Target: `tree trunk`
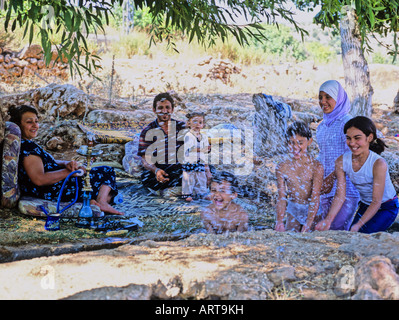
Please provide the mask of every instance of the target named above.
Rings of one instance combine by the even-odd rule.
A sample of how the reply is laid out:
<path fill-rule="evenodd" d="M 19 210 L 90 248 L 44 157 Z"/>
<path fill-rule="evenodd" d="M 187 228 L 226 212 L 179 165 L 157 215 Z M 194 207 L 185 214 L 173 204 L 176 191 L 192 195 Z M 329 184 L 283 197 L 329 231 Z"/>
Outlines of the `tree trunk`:
<path fill-rule="evenodd" d="M 396 96 L 394 99 L 394 112 L 398 114 L 399 114 L 399 89 Z"/>
<path fill-rule="evenodd" d="M 345 79 L 345 84 L 346 90 L 351 101 L 351 114 L 354 116 L 361 115 L 371 117 L 372 113 L 372 99 L 373 89 L 370 82 L 370 77 L 368 65 L 365 59 L 361 45 L 361 38 L 356 15 L 354 9 L 349 6 L 344 6 L 342 12 L 343 13 L 340 26 L 341 40 L 342 55 Z"/>

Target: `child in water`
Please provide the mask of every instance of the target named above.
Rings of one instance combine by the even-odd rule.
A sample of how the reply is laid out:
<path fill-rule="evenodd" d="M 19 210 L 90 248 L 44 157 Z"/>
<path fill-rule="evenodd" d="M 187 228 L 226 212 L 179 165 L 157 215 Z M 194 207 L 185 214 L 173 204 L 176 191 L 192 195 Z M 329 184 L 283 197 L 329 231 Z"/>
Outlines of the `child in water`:
<path fill-rule="evenodd" d="M 313 141 L 311 132 L 308 126 L 304 122 L 298 121 L 291 124 L 287 130 L 287 135 L 289 147 L 291 153 L 290 158 L 278 164 L 276 170 L 278 193 L 278 200 L 276 209 L 277 213 L 276 231 L 287 231 L 308 232 L 314 230 L 314 220 L 319 210 L 320 196 L 323 180 L 324 170 L 322 164 L 307 153 L 307 149 Z M 282 223 L 286 213 L 286 224 Z"/>
<path fill-rule="evenodd" d="M 233 201 L 237 196 L 238 183 L 236 178 L 234 175 L 227 172 L 220 172 L 212 177 L 211 188 L 211 199 L 212 203 L 201 212 L 201 218 L 204 225 L 208 232 L 213 233 L 220 233 L 232 231 L 247 231 L 248 227 L 248 214 L 240 205 L 233 202 Z"/>
<path fill-rule="evenodd" d="M 188 201 L 193 201 L 193 195 L 201 196 L 205 196 L 208 192 L 207 186 L 208 182 L 212 176 L 208 165 L 206 156 L 208 155 L 209 143 L 206 135 L 202 134 L 201 131 L 204 127 L 205 121 L 205 115 L 201 112 L 195 112 L 187 114 L 188 121 L 187 124 L 190 130 L 185 136 L 184 141 L 184 157 L 182 183 L 182 198 Z"/>

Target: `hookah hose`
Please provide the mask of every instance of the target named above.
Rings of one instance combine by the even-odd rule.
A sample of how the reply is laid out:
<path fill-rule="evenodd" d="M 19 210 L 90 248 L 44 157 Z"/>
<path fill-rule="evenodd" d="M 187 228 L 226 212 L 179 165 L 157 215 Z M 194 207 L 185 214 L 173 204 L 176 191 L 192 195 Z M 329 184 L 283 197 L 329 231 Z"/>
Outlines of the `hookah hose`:
<path fill-rule="evenodd" d="M 61 199 L 66 183 L 70 177 L 71 176 L 74 174 L 78 174 L 78 176 L 82 176 L 83 174 L 83 170 L 79 169 L 70 173 L 64 180 L 64 181 L 60 190 L 60 192 L 58 196 L 57 207 L 57 214 L 60 214 L 71 206 L 76 203 L 78 196 L 78 190 L 79 192 L 78 183 L 78 179 L 79 178 L 75 177 L 76 186 L 76 190 L 75 199 L 69 204 L 60 210 L 60 205 Z M 44 207 L 44 206 L 41 205 L 40 207 L 44 212 L 47 216 L 48 214 L 48 213 Z"/>

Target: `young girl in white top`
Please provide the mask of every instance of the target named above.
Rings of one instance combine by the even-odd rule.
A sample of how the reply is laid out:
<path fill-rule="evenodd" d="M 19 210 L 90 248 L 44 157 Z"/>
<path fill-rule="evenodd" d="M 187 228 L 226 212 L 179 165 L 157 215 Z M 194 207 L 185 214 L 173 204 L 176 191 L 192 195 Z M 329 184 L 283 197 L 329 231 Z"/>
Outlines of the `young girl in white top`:
<path fill-rule="evenodd" d="M 326 219 L 333 220 L 340 209 L 345 199 L 346 180 L 344 175 L 347 175 L 358 191 L 360 196 L 360 204 L 351 226 L 350 231 L 366 233 L 373 233 L 387 230 L 395 220 L 399 209 L 399 205 L 396 192 L 390 178 L 387 163 L 379 154 L 383 152 L 386 146 L 384 142 L 377 137 L 376 128 L 373 122 L 369 118 L 362 116 L 358 116 L 348 121 L 343 128 L 346 135 L 346 142 L 350 149 L 336 160 L 335 169 L 337 180 L 337 191 Z"/>
<path fill-rule="evenodd" d="M 317 128 L 316 135 L 319 148 L 319 154 L 317 159 L 321 162 L 324 168 L 324 175 L 327 188 L 322 190 L 320 205 L 322 213 L 319 218 L 324 219 L 328 212 L 332 203 L 336 189 L 335 177 L 334 173 L 335 165 L 335 160 L 349 149 L 346 143 L 346 137 L 343 130 L 345 123 L 353 117 L 349 113 L 351 107 L 350 100 L 346 92 L 340 83 L 335 80 L 328 80 L 321 85 L 319 91 L 319 103 L 323 113 L 323 120 Z M 347 176 L 346 183 L 346 199 L 331 225 L 325 224 L 323 219 L 316 227 L 316 230 L 344 230 L 348 231 L 350 227 L 359 202 L 359 194 Z M 330 185 L 328 184 L 329 178 L 333 179 Z M 327 191 L 329 185 L 332 189 Z"/>
<path fill-rule="evenodd" d="M 182 189 L 182 198 L 188 201 L 193 201 L 193 195 L 201 196 L 205 196 L 208 192 L 207 184 L 212 176 L 209 168 L 207 159 L 209 144 L 207 136 L 201 133 L 201 131 L 204 127 L 204 120 L 205 116 L 204 113 L 198 112 L 194 112 L 186 115 L 188 119 L 187 124 L 190 130 L 185 136 L 184 141 L 184 159 L 183 166 Z"/>

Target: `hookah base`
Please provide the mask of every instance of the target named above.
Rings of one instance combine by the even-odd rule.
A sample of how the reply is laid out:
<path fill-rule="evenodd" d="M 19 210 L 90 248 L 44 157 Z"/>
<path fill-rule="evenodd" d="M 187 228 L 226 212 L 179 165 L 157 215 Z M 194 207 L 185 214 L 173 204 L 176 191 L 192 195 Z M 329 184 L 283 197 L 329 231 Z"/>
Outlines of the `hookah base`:
<path fill-rule="evenodd" d="M 84 228 L 88 229 L 91 228 L 92 224 L 93 223 L 89 220 L 83 219 L 79 219 L 75 224 L 76 227 L 79 228 Z"/>

